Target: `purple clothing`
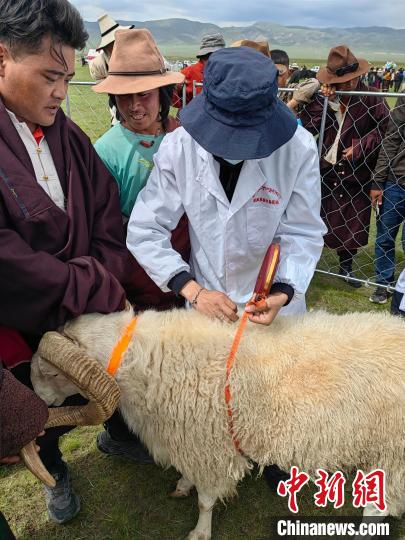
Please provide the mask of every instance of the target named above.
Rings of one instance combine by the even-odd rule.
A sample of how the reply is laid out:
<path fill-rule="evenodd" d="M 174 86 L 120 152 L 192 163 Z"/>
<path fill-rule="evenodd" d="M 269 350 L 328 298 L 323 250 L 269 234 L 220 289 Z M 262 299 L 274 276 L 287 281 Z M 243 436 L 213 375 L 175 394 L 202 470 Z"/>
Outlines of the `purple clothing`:
<path fill-rule="evenodd" d="M 340 138 L 337 156 L 338 162 L 333 166 L 321 157 L 320 164 L 322 186 L 321 216 L 328 228 L 328 233 L 324 238 L 326 246 L 330 248 L 354 250 L 367 244 L 370 221 L 371 207 L 369 195 L 372 173 L 375 167 L 380 147 L 389 120 L 389 108 L 384 98 L 377 96 L 352 96 L 349 102 Z M 319 132 L 321 124 L 324 100 L 322 96 L 316 95 L 312 101 L 304 107 L 300 115 L 303 126 L 316 136 Z M 334 112 L 328 107 L 322 152 L 323 158 L 336 138 L 339 126 Z M 342 150 L 353 146 L 353 158 L 349 160 L 342 160 Z M 366 91 L 372 90 L 360 83 L 355 91 Z"/>
<path fill-rule="evenodd" d="M 43 128 L 66 199 L 66 211 L 60 210 L 37 182 L 29 155 L 0 99 L 0 324 L 37 336 L 46 331 L 54 329 L 80 314 L 94 312 L 107 313 L 123 309 L 125 301 L 125 293 L 120 283 L 123 279 L 127 255 L 116 182 L 96 154 L 88 137 L 60 109 L 53 126 Z"/>

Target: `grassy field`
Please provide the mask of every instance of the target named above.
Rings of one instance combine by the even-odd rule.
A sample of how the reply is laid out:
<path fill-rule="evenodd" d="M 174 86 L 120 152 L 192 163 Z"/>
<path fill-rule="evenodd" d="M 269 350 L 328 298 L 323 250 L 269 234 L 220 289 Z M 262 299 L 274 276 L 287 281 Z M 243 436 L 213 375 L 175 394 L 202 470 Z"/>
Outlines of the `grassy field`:
<path fill-rule="evenodd" d="M 80 428 L 63 437 L 62 447 L 65 458 L 71 467 L 74 485 L 82 500 L 82 511 L 76 519 L 64 526 L 53 525 L 48 521 L 40 485 L 20 466 L 0 469 L 0 508 L 9 519 L 19 540 L 181 540 L 195 525 L 198 513 L 196 494 L 185 500 L 171 500 L 167 494 L 179 476 L 173 469 L 164 471 L 153 465 L 142 466 L 126 462 L 120 459 L 108 458 L 98 452 L 95 445 L 95 436 L 100 428 Z M 217 504 L 214 513 L 214 540 L 265 540 L 273 538 L 270 525 L 277 517 L 289 515 L 286 501 L 270 492 L 262 478 L 258 478 L 256 471 L 242 482 L 237 497 L 225 504 Z M 353 289 L 339 279 L 317 274 L 311 284 L 307 298 L 309 307 L 326 309 L 338 313 L 349 311 L 385 310 L 389 306 L 375 306 L 368 301 L 370 288 Z M 75 87 L 70 91 L 72 116 L 95 141 L 109 125 L 109 116 L 105 97 L 94 94 L 89 88 Z M 349 493 L 345 507 L 339 510 L 327 509 L 318 511 L 313 504 L 313 488 L 306 488 L 299 494 L 300 516 L 341 515 L 358 516 L 359 512 L 351 507 Z M 358 276 L 366 278 L 373 276 L 372 258 L 375 229 L 373 225 L 369 245 L 356 259 Z M 336 255 L 325 251 L 320 268 L 337 270 Z M 405 521 L 393 521 L 391 538 L 405 538 Z M 90 80 L 87 68 L 78 67 L 76 80 Z M 399 266 L 403 266 L 403 254 L 398 259 Z"/>

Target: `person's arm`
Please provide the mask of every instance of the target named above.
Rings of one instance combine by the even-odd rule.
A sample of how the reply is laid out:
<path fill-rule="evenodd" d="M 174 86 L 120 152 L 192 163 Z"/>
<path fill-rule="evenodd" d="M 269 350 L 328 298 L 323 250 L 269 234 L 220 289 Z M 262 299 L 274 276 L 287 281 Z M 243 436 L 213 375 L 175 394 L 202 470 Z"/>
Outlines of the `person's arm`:
<path fill-rule="evenodd" d="M 97 154 L 89 141 L 90 147 L 90 157 L 89 170 L 91 175 L 95 197 L 95 211 L 92 232 L 90 252 L 89 255 L 94 258 L 122 284 L 125 276 L 126 265 L 128 261 L 128 254 L 125 243 L 125 235 L 120 206 L 117 181 L 109 172 L 102 161 Z"/>
<path fill-rule="evenodd" d="M 124 241 L 124 236 L 115 181 L 109 174 L 91 147 L 88 164 L 93 184 L 94 194 L 94 213 L 92 217 L 92 235 L 88 254 L 65 261 L 61 260 L 54 255 L 43 251 L 34 251 L 30 246 L 8 223 L 7 212 L 0 197 L 0 323 L 20 331 L 38 335 L 47 330 L 55 329 L 70 319 L 85 313 L 97 312 L 108 313 L 123 309 L 125 304 L 125 294 L 120 282 L 123 276 L 128 255 Z M 76 210 L 85 212 L 84 208 Z"/>
<path fill-rule="evenodd" d="M 288 101 L 287 106 L 291 109 L 295 111 L 301 105 L 309 104 L 312 100 L 314 95 L 319 91 L 321 85 L 318 80 L 314 78 L 310 78 L 297 84 L 294 89 L 292 94 L 292 98 Z"/>
<path fill-rule="evenodd" d="M 107 313 L 123 309 L 125 301 L 124 292 L 118 280 L 93 257 L 86 256 L 78 257 L 66 262 L 61 261 L 56 257 L 45 252 L 36 252 L 14 231 L 8 228 L 0 214 L 0 324 L 11 327 L 17 330 L 38 335 L 47 330 L 55 329 L 70 319 L 89 312 Z"/>
<path fill-rule="evenodd" d="M 303 126 L 315 136 L 319 134 L 320 129 L 322 120 L 324 98 L 323 98 L 317 94 L 315 94 L 311 102 L 304 106 L 300 112 L 298 116 L 301 121 Z"/>
<path fill-rule="evenodd" d="M 232 320 L 236 320 L 236 306 L 223 292 L 206 290 L 195 281 L 191 279 L 190 267 L 174 249 L 171 244 L 171 233 L 184 213 L 184 208 L 172 165 L 172 150 L 166 136 L 154 158 L 154 168 L 145 187 L 139 194 L 128 223 L 127 246 L 137 261 L 156 284 L 165 292 L 170 291 L 173 278 L 187 272 L 186 281 L 180 285 L 179 293 L 190 302 L 195 309 L 209 316 Z"/>
<path fill-rule="evenodd" d="M 351 157 L 355 163 L 362 163 L 371 157 L 371 155 L 379 147 L 387 129 L 390 111 L 385 99 L 371 97 L 370 100 L 369 114 L 371 114 L 375 124 L 375 127 L 369 131 L 366 135 L 353 138 L 352 143 L 353 152 Z"/>
<path fill-rule="evenodd" d="M 190 272 L 190 267 L 173 248 L 171 244 L 171 233 L 177 225 L 184 212 L 181 198 L 171 164 L 171 151 L 168 147 L 166 136 L 154 158 L 154 167 L 146 185 L 138 196 L 128 223 L 127 236 L 127 246 L 129 250 L 151 278 L 165 293 L 170 291 L 168 284 L 170 280 L 178 274 L 184 271 Z"/>
<path fill-rule="evenodd" d="M 382 144 L 373 176 L 373 182 L 370 194 L 373 206 L 382 202 L 382 192 L 390 171 L 390 167 L 393 161 L 397 156 L 403 140 L 403 136 L 405 132 L 405 96 L 397 99 L 395 107 L 390 114 L 390 118 L 385 136 L 382 142 Z"/>
<path fill-rule="evenodd" d="M 291 286 L 297 297 L 304 295 L 312 278 L 323 247 L 323 236 L 326 232 L 326 228 L 320 216 L 321 195 L 320 184 L 319 159 L 315 142 L 308 133 L 307 149 L 302 156 L 302 165 L 298 173 L 294 188 L 285 210 L 282 216 L 273 241 L 280 243 L 280 260 L 275 279 L 276 284 L 281 283 Z M 249 306 L 245 310 L 252 314 L 249 318 L 254 322 L 267 325 L 272 322 L 287 299 L 287 293 L 279 291 L 267 297 L 266 304 L 260 307 Z"/>
<path fill-rule="evenodd" d="M 100 82 L 106 78 L 108 74 L 108 68 L 106 63 L 104 59 L 104 51 L 89 62 L 89 69 L 90 75 L 96 82 Z"/>

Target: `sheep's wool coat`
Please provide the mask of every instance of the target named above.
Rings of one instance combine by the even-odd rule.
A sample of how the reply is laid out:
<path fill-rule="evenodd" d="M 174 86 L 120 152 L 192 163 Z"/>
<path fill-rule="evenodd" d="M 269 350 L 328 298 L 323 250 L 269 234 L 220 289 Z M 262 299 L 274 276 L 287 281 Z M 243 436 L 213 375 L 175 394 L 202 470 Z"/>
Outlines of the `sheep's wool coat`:
<path fill-rule="evenodd" d="M 311 474 L 319 467 L 329 471 L 362 468 L 365 472 L 381 467 L 387 474 L 387 499 L 393 516 L 399 509 L 394 501 L 405 481 L 404 466 L 405 444 L 404 420 L 405 400 L 405 326 L 403 321 L 386 314 L 357 313 L 340 316 L 319 312 L 293 317 L 279 317 L 269 328 L 249 323 L 240 345 L 230 379 L 235 428 L 244 456 L 235 449 L 228 428 L 224 391 L 227 359 L 236 329 L 235 325 L 210 320 L 193 311 L 180 310 L 162 313 L 146 312 L 140 316 L 135 333 L 116 377 L 122 392 L 121 410 L 129 426 L 140 435 L 158 462 L 165 466 L 173 465 L 197 487 L 221 498 L 231 494 L 254 460 L 261 466 L 274 463 L 288 470 L 292 464 Z M 85 316 L 65 327 L 94 357 L 106 364 L 110 351 L 133 314 L 128 312 L 106 316 Z"/>

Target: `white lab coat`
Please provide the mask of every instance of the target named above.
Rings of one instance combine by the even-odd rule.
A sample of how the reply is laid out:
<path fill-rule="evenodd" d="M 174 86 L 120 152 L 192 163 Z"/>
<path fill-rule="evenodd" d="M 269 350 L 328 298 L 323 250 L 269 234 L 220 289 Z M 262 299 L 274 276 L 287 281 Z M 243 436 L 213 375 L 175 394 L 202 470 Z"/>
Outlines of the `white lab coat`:
<path fill-rule="evenodd" d="M 400 303 L 399 308 L 400 310 L 405 312 L 405 270 L 404 268 L 398 278 L 395 289 L 404 295 Z"/>
<path fill-rule="evenodd" d="M 205 150 L 181 127 L 166 136 L 154 158 L 155 166 L 144 189 L 139 194 L 129 220 L 127 242 L 128 248 L 155 283 L 164 291 L 168 291 L 167 285 L 171 278 L 185 270 L 191 272 L 199 284 L 208 289 L 224 292 L 236 303 L 242 306 L 250 299 L 263 258 L 270 243 L 276 241 L 280 243 L 281 257 L 275 280 L 292 286 L 295 292 L 292 303 L 281 311 L 292 313 L 305 311 L 305 293 L 312 277 L 323 246 L 323 237 L 327 229 L 320 217 L 320 176 L 317 149 L 312 135 L 299 125 L 293 138 L 268 157 L 244 162 L 231 203 L 227 199 L 219 179 L 219 165 L 210 153 Z M 171 232 L 177 225 L 184 212 L 188 215 L 191 247 L 190 266 L 172 248 L 170 241 Z"/>

